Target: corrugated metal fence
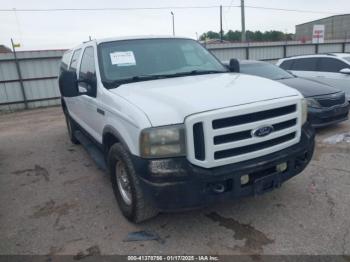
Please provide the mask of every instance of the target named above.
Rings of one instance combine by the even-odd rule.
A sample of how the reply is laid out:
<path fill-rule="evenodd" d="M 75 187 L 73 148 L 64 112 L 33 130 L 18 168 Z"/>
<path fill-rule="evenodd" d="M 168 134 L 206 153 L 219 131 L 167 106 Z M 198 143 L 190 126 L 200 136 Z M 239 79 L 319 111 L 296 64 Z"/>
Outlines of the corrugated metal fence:
<path fill-rule="evenodd" d="M 22 78 L 20 80 L 13 53 L 0 53 L 0 111 L 11 111 L 25 108 L 24 97 L 23 93 L 24 91 L 27 102 L 28 108 L 32 108 L 55 105 L 60 103 L 59 97 L 60 95 L 57 84 L 57 75 L 58 73 L 60 60 L 65 50 L 45 50 L 41 51 L 29 51 L 17 52 L 17 59 Z M 23 84 L 23 91 L 21 86 L 21 80 Z"/>
<path fill-rule="evenodd" d="M 206 46 L 220 61 L 227 61 L 232 58 L 269 61 L 274 62 L 281 58 L 299 55 L 339 52 L 350 52 L 350 42 L 338 41 L 334 41 L 321 44 L 314 44 L 310 43 L 302 44 L 298 42 L 290 42 L 250 43 L 230 43 L 210 44 Z"/>
<path fill-rule="evenodd" d="M 57 77 L 60 60 L 65 50 L 46 50 L 44 51 L 29 51 L 17 52 L 18 62 L 21 73 L 23 86 L 23 90 L 27 99 L 28 108 L 33 108 L 60 104 L 59 96 L 60 96 L 57 84 Z M 212 53 L 222 61 L 226 61 L 231 58 L 261 60 L 264 60 L 273 62 L 284 57 L 307 54 L 338 52 L 350 52 L 350 42 L 338 41 L 334 41 L 321 44 L 302 44 L 295 42 L 245 43 L 229 43 L 211 44 L 206 46 Z M 25 108 L 24 98 L 18 73 L 13 53 L 0 53 L 0 111 L 11 111 Z"/>

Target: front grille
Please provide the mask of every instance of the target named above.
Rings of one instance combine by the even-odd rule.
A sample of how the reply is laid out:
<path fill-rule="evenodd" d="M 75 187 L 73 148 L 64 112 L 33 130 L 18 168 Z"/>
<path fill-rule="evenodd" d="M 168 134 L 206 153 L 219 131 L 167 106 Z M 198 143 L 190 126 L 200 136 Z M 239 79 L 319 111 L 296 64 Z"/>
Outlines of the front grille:
<path fill-rule="evenodd" d="M 267 101 L 260 104 L 250 104 L 239 107 L 221 109 L 193 115 L 189 117 L 185 121 L 187 136 L 188 159 L 194 164 L 208 168 L 243 161 L 261 156 L 281 150 L 298 142 L 300 138 L 301 122 L 300 124 L 301 110 L 300 99 L 293 97 L 280 100 L 273 103 Z M 256 131 L 267 126 L 274 131 L 264 136 L 258 136 Z"/>
<path fill-rule="evenodd" d="M 237 125 L 243 124 L 256 121 L 268 119 L 274 117 L 281 116 L 290 113 L 295 112 L 296 108 L 296 105 L 291 105 L 285 107 L 277 108 L 260 112 L 256 112 L 248 114 L 237 116 L 222 119 L 214 120 L 212 124 L 214 129 L 222 128 Z"/>
<path fill-rule="evenodd" d="M 204 146 L 205 146 L 203 127 L 203 123 L 200 122 L 193 125 L 194 142 L 195 154 L 195 158 L 199 160 L 204 160 L 205 158 L 205 150 Z"/>
<path fill-rule="evenodd" d="M 215 145 L 242 140 L 245 139 L 252 138 L 252 130 L 247 130 L 245 131 L 234 133 L 223 135 L 221 135 L 214 137 L 214 143 Z M 293 120 L 290 120 L 282 122 L 272 125 L 274 129 L 274 131 L 278 131 L 296 125 L 297 120 L 295 119 L 291 119 Z"/>
<path fill-rule="evenodd" d="M 315 98 L 320 104 L 323 107 L 331 107 L 337 105 L 341 105 L 345 103 L 346 102 L 345 93 L 341 92 L 339 93 L 338 93 L 330 95 L 320 96 Z"/>
<path fill-rule="evenodd" d="M 263 142 L 250 145 L 249 146 L 239 147 L 231 149 L 219 151 L 215 152 L 214 157 L 214 159 L 220 159 L 235 156 L 241 154 L 245 154 L 250 152 L 259 150 L 267 148 L 290 140 L 294 138 L 296 134 L 294 131 L 293 133 L 286 135 L 270 140 Z"/>
<path fill-rule="evenodd" d="M 297 119 L 294 119 L 290 120 L 276 124 L 273 125 L 274 129 L 274 131 L 278 131 L 283 129 L 291 127 L 296 125 L 297 121 Z"/>

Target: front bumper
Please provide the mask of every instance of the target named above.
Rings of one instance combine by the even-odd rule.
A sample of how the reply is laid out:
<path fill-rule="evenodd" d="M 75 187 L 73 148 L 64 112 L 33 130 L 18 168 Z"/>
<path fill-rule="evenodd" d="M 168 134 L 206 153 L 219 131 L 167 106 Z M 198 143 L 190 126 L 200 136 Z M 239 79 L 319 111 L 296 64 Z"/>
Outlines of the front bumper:
<path fill-rule="evenodd" d="M 303 171 L 313 155 L 314 147 L 314 130 L 308 123 L 303 126 L 302 131 L 301 139 L 299 143 L 278 152 L 247 161 L 208 169 L 199 167 L 191 164 L 185 157 L 153 160 L 147 160 L 132 155 L 132 159 L 136 172 L 139 176 L 140 180 L 140 184 L 145 196 L 157 208 L 161 211 L 167 211 L 189 209 L 200 207 L 218 201 L 252 195 L 258 195 L 281 186 L 282 183 Z M 276 172 L 276 165 L 280 164 L 286 162 L 289 168 L 283 172 Z M 220 193 L 214 192 L 213 187 L 219 183 L 225 186 L 224 192 Z M 245 185 L 241 185 L 241 175 L 249 174 L 250 178 L 249 183 Z"/>
<path fill-rule="evenodd" d="M 349 108 L 349 104 L 347 101 L 346 103 L 328 108 L 315 108 L 309 107 L 308 112 L 308 120 L 314 128 L 317 128 L 326 126 L 344 121 L 348 119 Z"/>

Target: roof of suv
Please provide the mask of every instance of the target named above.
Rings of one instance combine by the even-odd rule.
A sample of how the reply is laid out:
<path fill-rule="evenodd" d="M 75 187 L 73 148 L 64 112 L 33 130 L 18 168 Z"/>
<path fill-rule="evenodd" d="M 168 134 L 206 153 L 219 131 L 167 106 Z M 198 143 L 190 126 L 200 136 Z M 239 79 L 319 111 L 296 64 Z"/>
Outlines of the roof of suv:
<path fill-rule="evenodd" d="M 138 36 L 125 36 L 106 38 L 98 39 L 94 40 L 97 44 L 105 42 L 110 42 L 115 41 L 126 40 L 145 39 L 150 39 L 165 38 L 186 39 L 190 39 L 192 38 L 176 36 L 164 35 L 140 35 Z"/>
<path fill-rule="evenodd" d="M 289 57 L 284 58 L 280 59 L 280 61 L 292 59 L 306 58 L 319 57 L 335 57 L 339 58 L 350 57 L 350 53 L 327 53 L 323 54 L 319 54 L 301 55 Z"/>
<path fill-rule="evenodd" d="M 187 37 L 176 36 L 168 35 L 141 35 L 137 36 L 125 36 L 113 37 L 107 38 L 95 39 L 88 41 L 83 42 L 83 43 L 76 46 L 71 49 L 66 51 L 67 52 L 68 52 L 75 49 L 82 48 L 80 47 L 89 43 L 94 43 L 98 44 L 106 42 L 120 41 L 127 40 L 147 39 L 187 39 L 194 40 L 194 39 Z"/>
<path fill-rule="evenodd" d="M 330 55 L 333 55 L 340 58 L 349 57 L 350 57 L 350 53 L 330 53 Z"/>
<path fill-rule="evenodd" d="M 128 40 L 147 39 L 189 39 L 194 40 L 191 38 L 178 36 L 162 35 L 141 35 L 137 36 L 125 36 L 113 37 L 105 38 L 95 39 L 88 41 L 82 43 L 85 44 L 91 42 L 95 42 L 98 44 L 106 42 L 119 41 Z"/>

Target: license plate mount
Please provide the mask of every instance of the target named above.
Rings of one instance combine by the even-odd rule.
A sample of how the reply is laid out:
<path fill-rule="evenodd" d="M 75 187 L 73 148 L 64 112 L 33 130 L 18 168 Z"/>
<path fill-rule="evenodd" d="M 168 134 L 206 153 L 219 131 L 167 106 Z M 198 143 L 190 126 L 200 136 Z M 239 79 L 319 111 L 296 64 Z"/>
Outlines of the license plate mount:
<path fill-rule="evenodd" d="M 254 183 L 254 191 L 255 195 L 260 195 L 273 190 L 276 188 L 279 188 L 281 185 L 281 174 L 277 173 L 275 173 L 260 178 L 255 180 Z"/>

